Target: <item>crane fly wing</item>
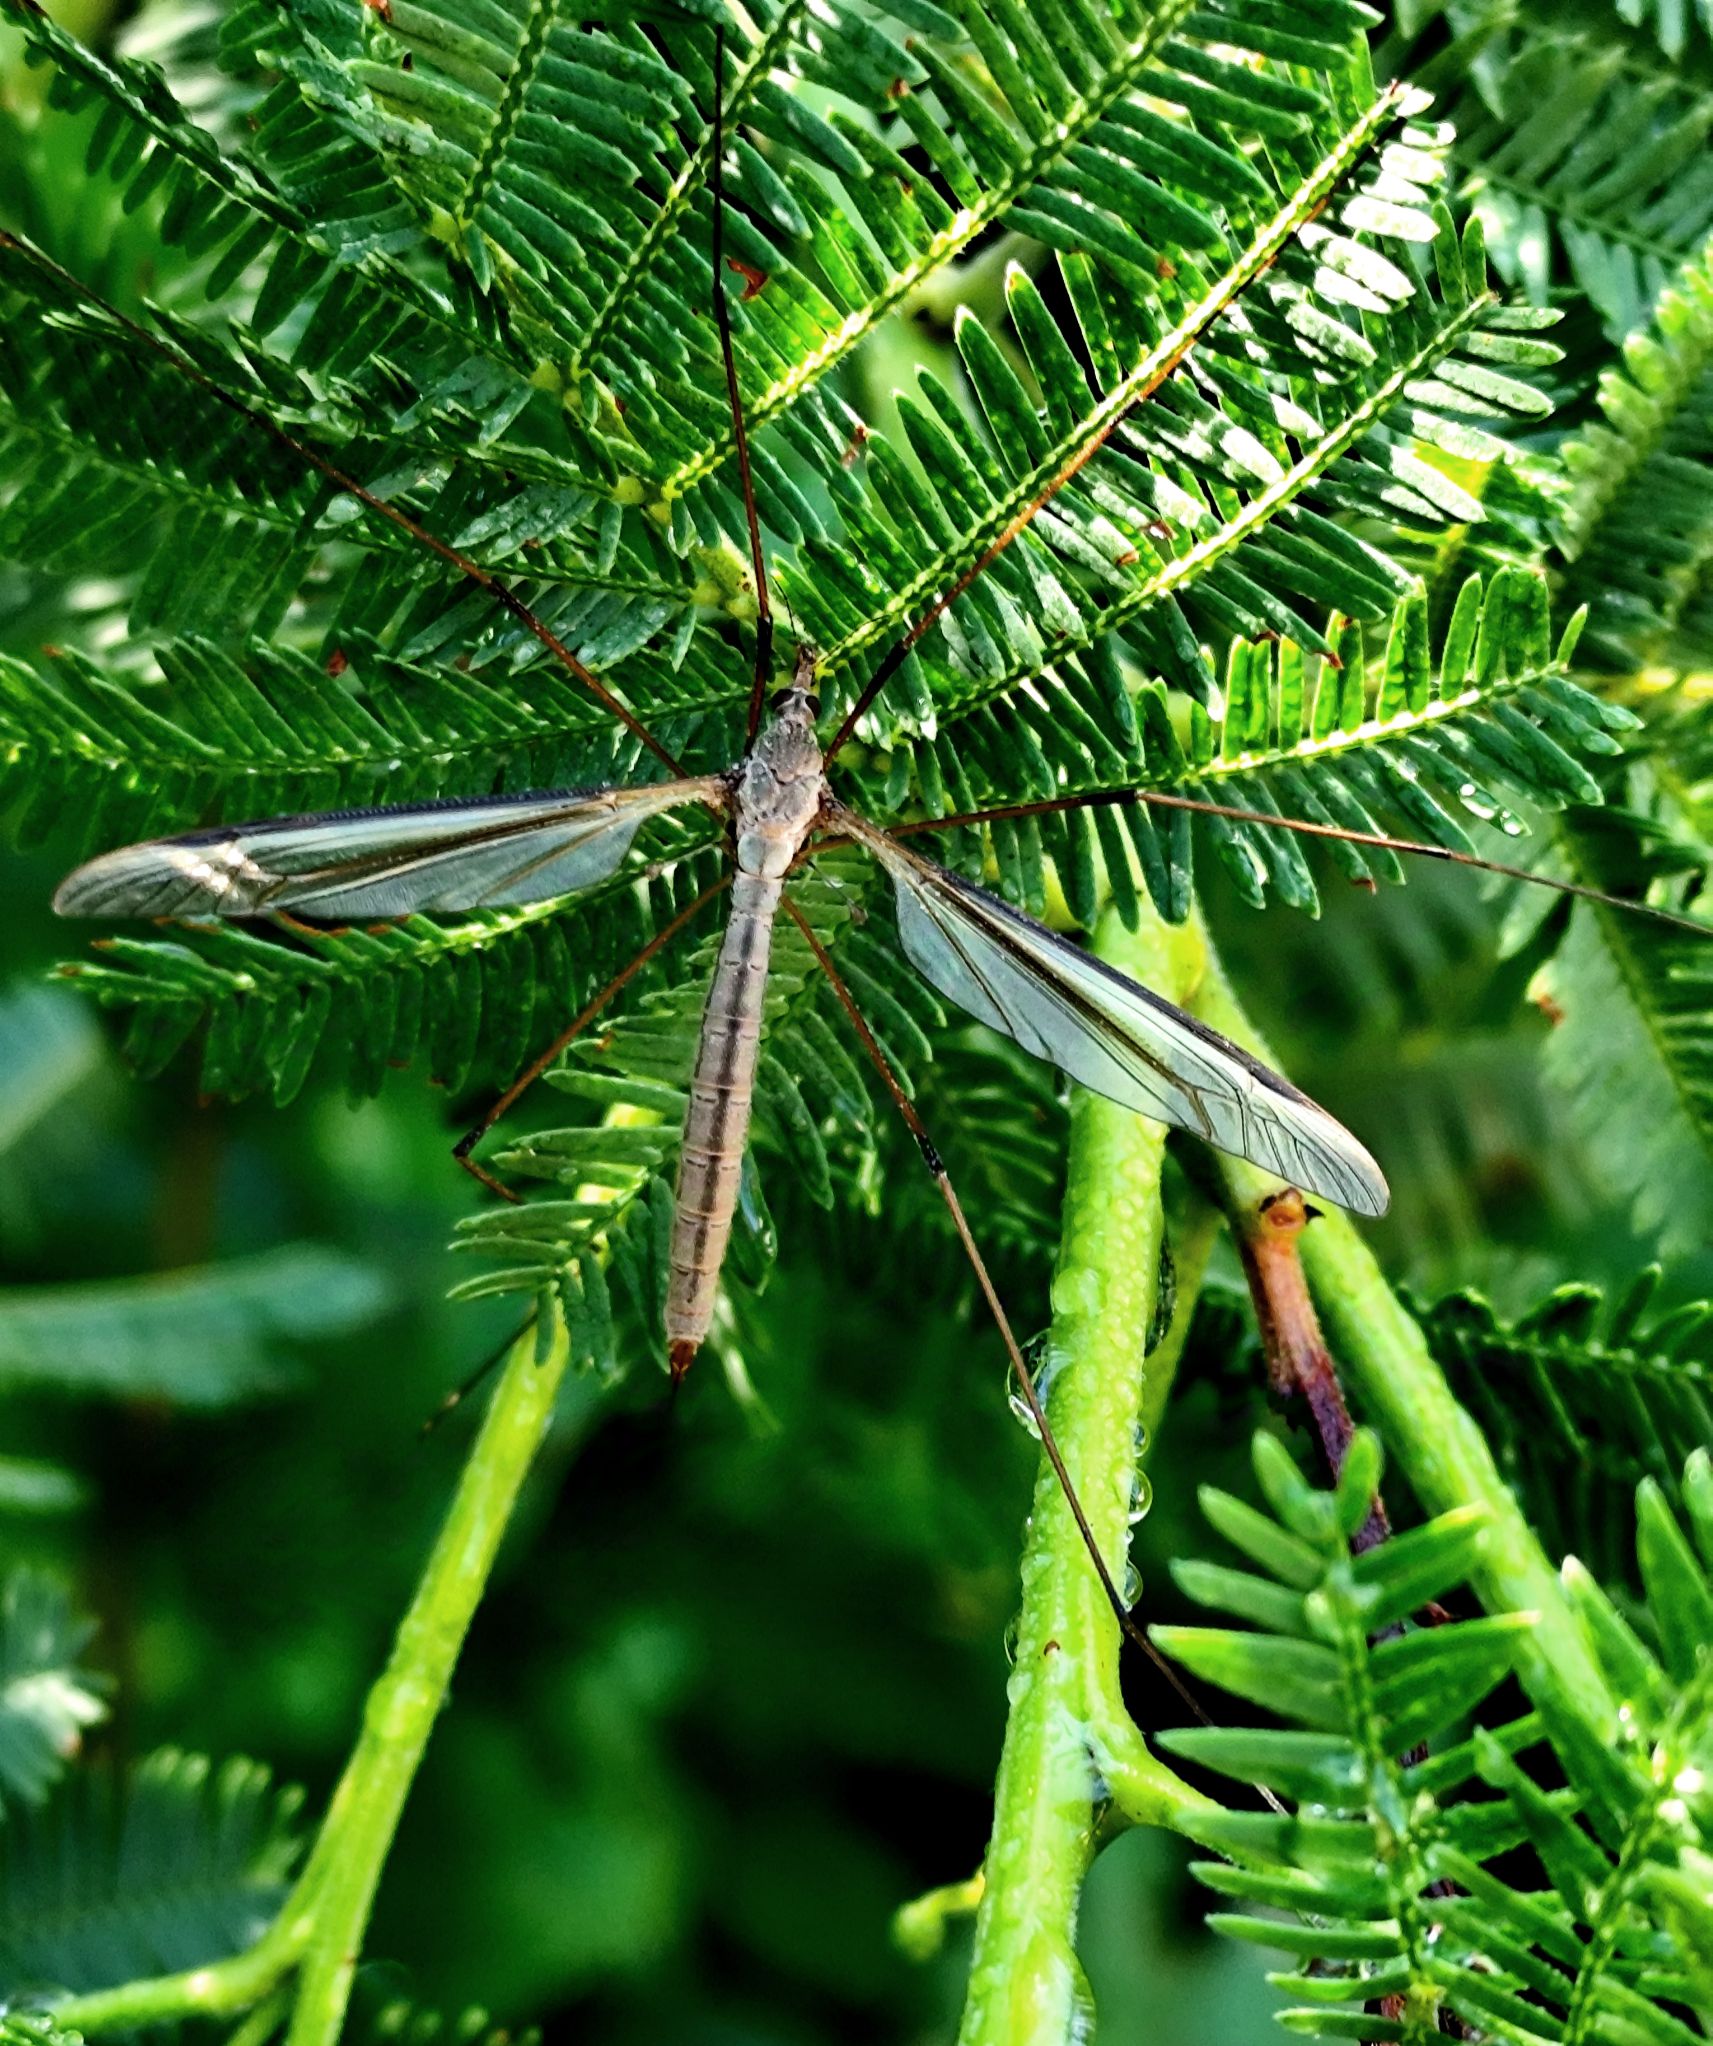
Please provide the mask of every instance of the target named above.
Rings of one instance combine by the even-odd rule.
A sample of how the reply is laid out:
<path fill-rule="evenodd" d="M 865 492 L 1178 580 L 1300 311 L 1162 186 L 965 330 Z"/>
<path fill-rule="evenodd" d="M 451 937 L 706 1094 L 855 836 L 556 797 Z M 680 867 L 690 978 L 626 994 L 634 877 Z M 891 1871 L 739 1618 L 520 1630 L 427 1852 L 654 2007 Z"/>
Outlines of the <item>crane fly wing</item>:
<path fill-rule="evenodd" d="M 102 855 L 75 870 L 57 890 L 53 904 L 59 915 L 150 918 L 253 917 L 284 909 L 331 919 L 377 919 L 535 902 L 589 888 L 616 872 L 646 818 L 696 799 L 721 808 L 725 783 L 709 776 L 641 787 L 561 792 L 288 817 L 148 841 Z"/>
<path fill-rule="evenodd" d="M 1390 1200 L 1384 1176 L 1366 1150 L 1329 1114 L 1251 1056 L 1171 1004 L 994 896 L 918 855 L 847 810 L 827 821 L 876 856 L 894 883 L 901 940 L 912 963 L 935 988 L 961 1007 L 1092 1090 L 1156 1120 L 1189 1130 L 1222 1151 L 1241 1156 L 1305 1191 L 1367 1216 L 1383 1214 Z"/>

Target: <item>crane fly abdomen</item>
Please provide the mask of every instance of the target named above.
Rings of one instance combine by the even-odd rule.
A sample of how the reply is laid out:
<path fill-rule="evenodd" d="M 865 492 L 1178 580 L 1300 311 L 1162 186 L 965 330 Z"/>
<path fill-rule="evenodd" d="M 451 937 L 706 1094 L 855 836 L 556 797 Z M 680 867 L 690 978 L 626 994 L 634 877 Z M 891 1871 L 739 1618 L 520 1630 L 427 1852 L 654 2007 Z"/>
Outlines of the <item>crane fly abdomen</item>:
<path fill-rule="evenodd" d="M 666 1334 L 674 1378 L 681 1378 L 709 1331 L 721 1268 L 732 1228 L 750 1119 L 774 923 L 782 892 L 780 879 L 740 871 L 734 881 L 732 906 L 705 1005 L 680 1155 L 671 1241 Z"/>
<path fill-rule="evenodd" d="M 793 685 L 781 691 L 752 751 L 731 785 L 736 864 L 731 910 L 705 1003 L 683 1135 L 674 1204 L 665 1330 L 673 1379 L 681 1380 L 708 1332 L 735 1211 L 750 1121 L 774 926 L 787 874 L 822 811 L 826 793 L 822 753 L 815 735 L 812 649 L 800 650 Z"/>

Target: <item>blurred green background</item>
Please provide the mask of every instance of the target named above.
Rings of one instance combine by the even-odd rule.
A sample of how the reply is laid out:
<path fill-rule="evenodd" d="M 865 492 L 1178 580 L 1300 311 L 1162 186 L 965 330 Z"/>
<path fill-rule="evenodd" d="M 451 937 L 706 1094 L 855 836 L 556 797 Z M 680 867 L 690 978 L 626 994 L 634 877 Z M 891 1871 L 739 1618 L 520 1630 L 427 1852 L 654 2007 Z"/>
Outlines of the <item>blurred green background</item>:
<path fill-rule="evenodd" d="M 979 1865 L 1005 1709 L 1005 1638 L 1036 1451 L 1009 1412 L 1000 1350 L 928 1209 L 828 1215 L 769 1180 L 783 1255 L 764 1297 L 735 1303 L 749 1399 L 707 1358 L 672 1412 L 652 1371 L 613 1393 L 574 1385 L 537 1471 L 386 1872 L 362 1993 L 489 2011 L 598 2046 L 951 2040 L 967 1943 L 912 1961 L 889 1930 L 900 1904 Z M 511 1324 L 501 1311 L 446 1304 L 449 1231 L 475 1198 L 447 1151 L 471 1113 L 408 1072 L 359 1105 L 319 1078 L 286 1111 L 198 1102 L 185 1065 L 147 1088 L 124 1076 L 102 1023 L 45 977 L 83 939 L 52 924 L 46 903 L 71 854 L 53 841 L 0 859 L 0 1543 L 65 1578 L 100 1625 L 89 1658 L 114 1677 L 113 1712 L 90 1746 L 124 1760 L 168 1742 L 216 1756 L 255 1754 L 319 1801 L 335 1777 L 469 1437 L 468 1408 L 424 1440 L 421 1422 Z M 1381 897 L 1341 894 L 1319 925 L 1208 894 L 1227 963 L 1293 1076 L 1381 1151 L 1400 1197 L 1379 1237 L 1390 1272 L 1425 1296 L 1474 1284 L 1515 1308 L 1566 1276 L 1618 1282 L 1646 1258 L 1617 1201 L 1602 1194 L 1539 1070 L 1548 1021 L 1525 1001 L 1529 960 L 1500 958 L 1498 911 L 1467 877 L 1431 873 Z M 1269 2005 L 1260 1956 L 1211 1939 L 1182 1847 L 1134 1834 L 1101 1858 L 1087 1895 L 1083 1948 L 1107 2046 L 1261 2038 Z M 1246 1441 L 1266 1406 L 1235 1316 L 1236 1269 L 1218 1262 L 1167 1427 L 1154 1451 L 1155 1504 L 1136 1541 L 1150 1618 L 1180 1616 L 1164 1561 L 1207 1543 L 1181 1472 L 1247 1489 Z M 942 292 L 865 351 L 863 410 L 880 419 L 905 362 L 945 352 L 954 295 Z M 1008 1218 L 995 1265 L 1021 1332 L 1043 1325 L 1051 1239 Z M 22 650 L 43 636 L 32 583 L 0 569 L 0 649 Z M 1144 1726 L 1179 1717 L 1145 1668 L 1128 1672 Z M 35 91 L 0 40 L 0 94 L 15 122 Z M 179 1294 L 103 1294 L 98 1283 L 190 1272 Z M 73 166 L 86 138 L 64 117 L 35 136 Z M 979 1046 L 963 1053 L 985 1085 L 1015 1085 L 1013 1065 Z M 979 257 L 958 280 L 964 297 L 995 293 L 999 266 Z M 941 1128 L 949 1155 L 980 1168 L 981 1131 Z M 1709 1279 L 1705 1257 L 1674 1270 L 1674 1290 Z M 93 6 L 74 25 L 97 39 L 116 24 Z M 1041 1118 L 1049 1156 L 1059 1111 L 1046 1091 Z M 978 1235 L 1003 1219 L 970 1202 Z M 1055 1212 L 1047 1184 L 1027 1213 Z"/>

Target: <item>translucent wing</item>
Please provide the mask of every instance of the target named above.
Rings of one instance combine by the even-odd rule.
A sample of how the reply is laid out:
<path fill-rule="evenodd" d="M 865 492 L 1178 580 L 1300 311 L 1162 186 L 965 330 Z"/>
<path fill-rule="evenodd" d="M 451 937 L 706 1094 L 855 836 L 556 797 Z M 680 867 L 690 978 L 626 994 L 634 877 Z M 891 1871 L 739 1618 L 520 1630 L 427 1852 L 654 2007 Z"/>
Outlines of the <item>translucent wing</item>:
<path fill-rule="evenodd" d="M 631 789 L 553 792 L 483 800 L 289 817 L 148 841 L 102 855 L 74 871 L 58 888 L 53 905 L 61 916 L 250 917 L 287 909 L 312 917 L 372 919 L 534 902 L 588 888 L 616 872 L 646 818 L 695 799 L 723 808 L 724 782 L 702 777 Z"/>
<path fill-rule="evenodd" d="M 1365 1149 L 1331 1116 L 1269 1069 L 1174 1006 L 991 895 L 915 854 L 849 811 L 829 820 L 879 859 L 895 885 L 900 933 L 908 957 L 933 986 L 965 1010 L 1088 1087 L 1149 1117 L 1189 1130 L 1221 1150 L 1246 1158 L 1299 1188 L 1366 1216 L 1383 1214 L 1390 1198 L 1382 1173 Z"/>

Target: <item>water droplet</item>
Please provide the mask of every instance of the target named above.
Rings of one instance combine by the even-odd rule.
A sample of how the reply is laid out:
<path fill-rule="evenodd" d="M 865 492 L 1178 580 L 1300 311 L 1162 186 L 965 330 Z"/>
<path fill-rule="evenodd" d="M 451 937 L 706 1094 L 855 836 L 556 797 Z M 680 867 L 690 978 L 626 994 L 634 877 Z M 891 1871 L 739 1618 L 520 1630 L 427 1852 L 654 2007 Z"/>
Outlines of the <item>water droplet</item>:
<path fill-rule="evenodd" d="M 1003 1634 L 1003 1649 L 1008 1667 L 1015 1667 L 1019 1641 L 1020 1627 L 1020 1615 L 1014 1613 L 1008 1621 Z"/>
<path fill-rule="evenodd" d="M 1152 1487 L 1150 1478 L 1144 1470 L 1137 1468 L 1133 1473 L 1130 1497 L 1127 1513 L 1128 1523 L 1133 1527 L 1146 1516 L 1152 1505 Z"/>
<path fill-rule="evenodd" d="M 1022 1353 L 1041 1405 L 1047 1408 L 1052 1388 L 1064 1363 L 1063 1354 L 1051 1345 L 1049 1333 L 1044 1331 L 1022 1346 Z M 1041 1433 L 1014 1367 L 1008 1372 L 1007 1387 L 1008 1403 L 1013 1415 L 1037 1441 Z"/>
<path fill-rule="evenodd" d="M 1134 1608 L 1141 1597 L 1144 1586 L 1142 1573 L 1133 1560 L 1127 1559 L 1120 1591 L 1122 1601 L 1127 1608 Z"/>

